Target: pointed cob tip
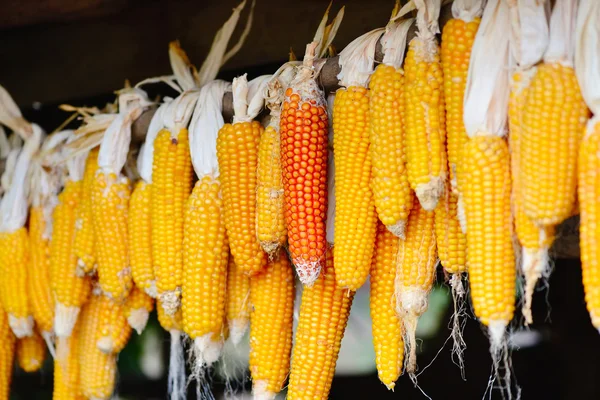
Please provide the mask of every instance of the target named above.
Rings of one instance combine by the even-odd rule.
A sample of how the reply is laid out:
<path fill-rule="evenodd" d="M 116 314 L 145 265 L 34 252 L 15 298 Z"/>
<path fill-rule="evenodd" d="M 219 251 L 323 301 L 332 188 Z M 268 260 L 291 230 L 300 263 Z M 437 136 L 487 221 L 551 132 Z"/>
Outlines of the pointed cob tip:
<path fill-rule="evenodd" d="M 25 337 L 29 337 L 33 335 L 33 319 L 31 316 L 25 317 L 17 317 L 12 314 L 8 314 L 9 325 L 16 338 L 20 339 Z"/>
<path fill-rule="evenodd" d="M 293 263 L 297 273 L 300 280 L 302 284 L 308 287 L 312 287 L 314 283 L 318 278 L 322 269 L 322 265 L 320 261 L 307 261 L 303 258 L 297 258 L 293 260 Z"/>
<path fill-rule="evenodd" d="M 402 239 L 405 239 L 406 220 L 400 220 L 395 223 L 396 224 L 390 225 L 386 225 L 386 228 L 395 236 Z"/>
<path fill-rule="evenodd" d="M 526 326 L 533 322 L 531 308 L 533 295 L 538 280 L 543 277 L 548 275 L 550 267 L 548 252 L 547 248 L 536 249 L 524 248 L 522 250 L 522 269 L 525 279 L 525 301 L 522 308 L 522 313 L 525 319 Z"/>
<path fill-rule="evenodd" d="M 424 210 L 429 211 L 433 211 L 436 207 L 439 199 L 443 193 L 444 189 L 444 178 L 439 176 L 435 176 L 430 178 L 429 182 L 425 184 L 421 184 L 416 187 L 415 193 L 420 203 Z"/>
<path fill-rule="evenodd" d="M 156 299 L 158 294 L 157 291 L 156 282 L 155 280 L 151 280 L 148 287 L 144 288 L 144 290 L 151 298 Z"/>
<path fill-rule="evenodd" d="M 137 333 L 139 335 L 142 333 L 146 326 L 149 318 L 149 314 L 148 310 L 142 307 L 137 309 L 131 310 L 130 314 L 127 318 L 128 323 Z"/>
<path fill-rule="evenodd" d="M 467 230 L 467 226 L 466 215 L 465 211 L 464 204 L 463 196 L 459 193 L 457 201 L 457 216 L 459 223 L 459 225 L 463 234 L 466 234 Z"/>
<path fill-rule="evenodd" d="M 428 292 L 418 288 L 406 287 L 402 287 L 396 295 L 397 302 L 396 307 L 396 311 L 403 321 L 404 327 L 405 344 L 408 350 L 408 357 L 406 361 L 406 370 L 413 380 L 416 379 L 415 374 L 417 366 L 416 357 L 417 357 L 416 340 L 416 332 L 419 316 L 423 314 L 428 308 Z"/>
<path fill-rule="evenodd" d="M 104 353 L 109 354 L 113 352 L 114 348 L 114 340 L 109 336 L 104 336 L 97 340 L 96 345 L 99 350 Z"/>
<path fill-rule="evenodd" d="M 268 256 L 270 261 L 273 261 L 277 255 L 281 244 L 279 241 L 261 241 L 260 243 L 261 247 L 265 252 Z"/>
<path fill-rule="evenodd" d="M 229 321 L 230 340 L 236 347 L 240 343 L 246 332 L 248 327 L 248 320 L 243 318 L 239 318 Z"/>
<path fill-rule="evenodd" d="M 177 287 L 177 289 L 169 291 L 164 292 L 158 295 L 159 301 L 163 308 L 166 315 L 171 316 L 175 314 L 180 307 L 180 299 L 181 289 Z"/>
<path fill-rule="evenodd" d="M 202 368 L 203 364 L 209 367 L 219 359 L 223 346 L 223 342 L 219 340 L 215 341 L 212 333 L 209 333 L 195 339 L 194 340 L 193 353 L 195 369 Z"/>
<path fill-rule="evenodd" d="M 253 382 L 252 392 L 253 400 L 274 400 L 277 394 L 268 390 L 268 380 L 257 380 Z"/>
<path fill-rule="evenodd" d="M 501 320 L 491 320 L 488 325 L 488 332 L 490 340 L 490 351 L 493 357 L 497 357 L 503 348 L 505 337 L 506 328 L 508 324 L 507 321 Z"/>
<path fill-rule="evenodd" d="M 382 382 L 386 387 L 389 390 L 393 392 L 395 387 L 395 382 L 392 382 L 388 384 L 389 383 Z"/>
<path fill-rule="evenodd" d="M 80 311 L 80 307 L 72 307 L 66 306 L 60 303 L 57 303 L 55 309 L 55 321 L 54 325 L 55 333 L 58 338 L 62 337 L 66 338 L 70 336 L 77 320 Z"/>
<path fill-rule="evenodd" d="M 41 333 L 41 335 L 45 342 L 49 352 L 51 354 L 52 358 L 56 358 L 56 351 L 54 343 L 54 332 L 52 331 L 45 331 Z"/>

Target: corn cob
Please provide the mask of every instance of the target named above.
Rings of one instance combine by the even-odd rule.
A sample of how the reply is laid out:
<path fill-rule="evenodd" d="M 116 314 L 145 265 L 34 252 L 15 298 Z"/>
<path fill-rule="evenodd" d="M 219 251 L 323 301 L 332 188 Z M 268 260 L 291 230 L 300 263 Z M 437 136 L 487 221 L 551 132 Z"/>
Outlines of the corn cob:
<path fill-rule="evenodd" d="M 373 195 L 369 186 L 371 175 L 371 161 L 368 155 L 369 143 L 369 95 L 366 85 L 373 63 L 372 59 L 375 46 L 382 30 L 375 30 L 360 37 L 346 47 L 340 55 L 340 64 L 342 68 L 340 75 L 340 83 L 343 88 L 337 91 L 335 99 L 333 120 L 334 130 L 334 154 L 336 169 L 336 209 L 335 226 L 336 262 L 335 266 L 338 285 L 355 291 L 364 283 L 368 275 L 375 240 L 377 216 L 375 211 Z M 368 65 L 367 71 L 357 71 L 366 61 Z"/>
<path fill-rule="evenodd" d="M 264 271 L 250 279 L 250 301 L 252 305 L 252 310 L 250 316 L 250 355 L 249 368 L 252 376 L 254 397 L 262 399 L 274 399 L 276 394 L 282 390 L 290 370 L 290 357 L 292 345 L 292 335 L 293 315 L 295 292 L 293 271 L 287 256 L 284 251 L 280 250 L 276 258 L 272 260 Z"/>
<path fill-rule="evenodd" d="M 300 399 L 327 399 L 330 390 L 340 346 L 344 333 L 354 295 L 352 291 L 342 288 L 336 281 L 334 267 L 334 253 L 333 249 L 327 252 L 325 265 L 322 272 L 312 287 L 305 287 L 302 294 L 299 322 L 295 340 L 287 398 L 291 400 Z"/>
<path fill-rule="evenodd" d="M 259 244 L 256 233 L 256 172 L 257 168 L 259 140 L 264 130 L 259 122 L 251 120 L 254 115 L 248 115 L 244 105 L 248 90 L 246 75 L 233 79 L 233 94 L 235 115 L 233 124 L 225 124 L 219 131 L 217 142 L 217 153 L 221 177 L 223 203 L 225 224 L 232 254 L 241 271 L 250 274 L 258 273 L 266 263 L 266 255 Z"/>
<path fill-rule="evenodd" d="M 13 364 L 15 344 L 16 339 L 10 327 L 8 320 L 8 315 L 0 305 L 0 399 L 4 400 L 8 400 L 13 370 Z"/>
<path fill-rule="evenodd" d="M 418 12 L 417 21 L 418 35 L 410 41 L 404 67 L 405 76 L 404 85 L 405 138 L 408 178 L 410 184 L 423 208 L 428 211 L 434 210 L 443 191 L 447 165 L 445 143 L 446 138 L 445 127 L 445 109 L 443 87 L 443 74 L 439 46 L 435 38 L 438 28 L 437 20 L 441 1 L 428 1 L 420 0 L 415 2 Z"/>
<path fill-rule="evenodd" d="M 116 355 L 112 354 L 107 354 L 98 349 L 96 341 L 100 330 L 101 317 L 102 313 L 102 295 L 93 295 L 82 311 L 80 333 L 81 340 L 78 340 L 78 349 L 80 372 L 80 385 L 82 393 L 86 398 L 95 399 L 109 399 L 113 392 L 115 384 L 116 372 Z"/>
<path fill-rule="evenodd" d="M 98 166 L 98 158 L 99 148 L 97 147 L 89 152 L 86 162 L 83 179 L 81 204 L 78 208 L 76 214 L 76 226 L 74 242 L 74 250 L 78 260 L 78 266 L 81 273 L 88 274 L 93 273 L 96 268 L 95 250 L 94 245 L 95 241 L 94 228 L 92 216 L 92 189 L 95 176 Z"/>
<path fill-rule="evenodd" d="M 385 384 L 388 389 L 393 390 L 396 381 L 401 374 L 404 356 L 403 325 L 401 320 L 396 313 L 393 303 L 397 256 L 399 244 L 399 239 L 388 230 L 383 224 L 379 223 L 377 232 L 376 245 L 370 272 L 370 305 L 377 371 L 380 381 Z"/>
<path fill-rule="evenodd" d="M 416 340 L 415 335 L 418 318 L 427 310 L 429 293 L 433 286 L 437 259 L 434 220 L 434 212 L 427 211 L 416 201 L 409 215 L 405 237 L 405 239 L 400 240 L 397 258 L 397 268 L 395 286 L 396 310 L 404 325 L 404 335 L 407 348 L 410 352 L 406 367 L 408 374 L 414 374 L 416 367 Z"/>
<path fill-rule="evenodd" d="M 43 335 L 53 334 L 54 314 L 55 303 L 50 286 L 50 253 L 49 240 L 46 236 L 46 223 L 43 209 L 40 207 L 32 207 L 30 210 L 29 229 L 30 256 L 31 255 L 28 284 L 28 294 L 33 315 L 36 325 Z"/>
<path fill-rule="evenodd" d="M 79 347 L 79 341 L 84 340 L 79 333 L 81 323 L 76 324 L 70 338 L 58 338 L 57 351 L 61 358 L 55 358 L 54 363 L 54 377 L 53 400 L 84 400 L 85 398 L 81 392 L 80 380 Z"/>
<path fill-rule="evenodd" d="M 131 291 L 127 299 L 123 305 L 123 310 L 129 326 L 135 330 L 140 335 L 146 326 L 150 312 L 154 309 L 154 299 L 136 286 L 134 286 Z"/>
<path fill-rule="evenodd" d="M 226 316 L 230 339 L 236 345 L 240 342 L 246 332 L 249 322 L 251 304 L 250 301 L 250 279 L 236 264 L 234 258 L 230 254 L 228 265 L 227 277 Z"/>
<path fill-rule="evenodd" d="M 327 144 L 328 126 L 327 111 L 324 96 L 315 79 L 313 65 L 317 42 L 312 42 L 307 47 L 303 65 L 285 92 L 280 124 L 281 136 L 281 159 L 283 171 L 283 180 L 285 203 L 285 219 L 288 230 L 288 240 L 291 257 L 302 283 L 311 285 L 319 275 L 326 248 L 325 227 L 327 212 Z"/>
<path fill-rule="evenodd" d="M 97 342 L 97 347 L 103 352 L 109 354 L 118 354 L 125 346 L 131 335 L 132 329 L 127 320 L 123 306 L 117 303 L 105 296 L 100 296 L 100 306 L 101 310 L 98 325 Z"/>
<path fill-rule="evenodd" d="M 383 63 L 378 66 L 371 78 L 369 85 L 370 92 L 369 103 L 370 142 L 369 153 L 372 164 L 371 186 L 373 193 L 375 205 L 379 218 L 395 236 L 403 237 L 406 223 L 412 204 L 412 195 L 406 171 L 406 157 L 404 145 L 404 72 L 400 67 L 403 61 L 407 30 L 414 20 L 410 19 L 399 23 L 389 23 L 382 40 L 384 55 Z"/>
<path fill-rule="evenodd" d="M 600 249 L 597 244 L 598 237 L 600 230 L 600 210 L 597 205 L 600 192 L 600 176 L 598 172 L 600 165 L 600 119 L 600 92 L 596 84 L 600 78 L 597 67 L 598 63 L 596 36 L 595 32 L 600 21 L 600 3 L 590 0 L 581 0 L 579 4 L 575 57 L 575 69 L 585 102 L 591 109 L 593 116 L 588 122 L 579 150 L 578 177 L 578 198 L 580 206 L 581 219 L 580 226 L 580 241 L 583 283 L 587 307 L 593 326 L 600 331 Z"/>
<path fill-rule="evenodd" d="M 18 365 L 24 371 L 29 373 L 38 371 L 41 368 L 46 356 L 46 347 L 43 337 L 36 331 L 34 331 L 33 335 L 19 339 L 18 338 L 16 349 Z"/>
<path fill-rule="evenodd" d="M 152 297 L 156 297 L 156 286 L 152 258 L 151 201 L 152 185 L 140 180 L 135 186 L 130 199 L 128 222 L 128 229 L 130 248 L 130 260 L 133 280 L 137 287 L 149 294 Z"/>

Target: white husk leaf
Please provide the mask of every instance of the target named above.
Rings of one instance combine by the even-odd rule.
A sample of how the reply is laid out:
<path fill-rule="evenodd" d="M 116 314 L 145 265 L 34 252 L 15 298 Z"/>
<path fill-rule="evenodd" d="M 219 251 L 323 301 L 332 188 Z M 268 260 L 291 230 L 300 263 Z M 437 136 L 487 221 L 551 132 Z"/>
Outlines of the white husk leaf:
<path fill-rule="evenodd" d="M 341 87 L 359 86 L 366 87 L 373 72 L 374 66 L 375 51 L 377 42 L 386 28 L 377 28 L 359 37 L 346 46 L 339 56 L 340 73 L 337 76 Z"/>
<path fill-rule="evenodd" d="M 273 75 L 265 75 L 257 77 L 248 83 L 248 107 L 247 114 L 249 119 L 253 120 L 256 118 L 263 108 L 265 103 L 265 100 L 268 95 L 268 85 L 270 81 L 273 77 Z"/>
<path fill-rule="evenodd" d="M 391 65 L 395 68 L 400 68 L 403 62 L 405 53 L 407 36 L 409 30 L 415 20 L 413 17 L 408 19 L 392 23 L 386 26 L 385 32 L 381 38 L 381 44 L 384 55 L 383 60 L 383 64 Z"/>
<path fill-rule="evenodd" d="M 223 65 L 239 51 L 243 45 L 246 39 L 250 32 L 252 25 L 253 20 L 253 16 L 256 0 L 252 0 L 251 8 L 247 18 L 246 24 L 242 33 L 239 38 L 237 43 L 224 55 L 222 60 L 221 65 Z"/>
<path fill-rule="evenodd" d="M 441 7 L 441 0 L 413 0 L 417 9 L 417 16 L 416 21 L 418 29 L 417 31 L 417 35 L 421 40 L 426 41 L 432 40 L 436 34 L 440 33 L 439 25 L 438 21 Z"/>
<path fill-rule="evenodd" d="M 189 138 L 191 158 L 196 174 L 199 178 L 209 175 L 215 179 L 219 177 L 219 168 L 216 150 L 217 137 L 219 130 L 224 124 L 222 113 L 223 97 L 224 93 L 231 90 L 231 84 L 222 80 L 216 80 L 208 83 L 200 89 L 200 94 L 193 115 L 189 130 Z"/>
<path fill-rule="evenodd" d="M 593 132 L 593 128 L 600 115 L 600 2 L 596 0 L 580 0 L 576 31 L 575 70 L 582 93 L 583 97 L 595 117 L 588 124 L 588 132 Z"/>
<path fill-rule="evenodd" d="M 158 108 L 150 122 L 144 144 L 140 150 L 138 158 L 138 171 L 142 179 L 147 183 L 152 183 L 152 171 L 154 147 L 154 141 L 160 131 L 164 126 L 164 112 L 166 109 L 168 103 L 162 103 Z"/>
<path fill-rule="evenodd" d="M 509 27 L 509 10 L 504 0 L 489 0 L 484 11 L 481 23 L 473 45 L 470 62 L 464 102 L 464 125 L 469 138 L 480 134 L 496 136 L 504 136 L 506 132 L 506 126 L 510 86 L 508 65 L 509 55 L 509 38 L 507 34 Z"/>
<path fill-rule="evenodd" d="M 340 9 L 331 24 L 327 25 L 330 9 L 332 3 L 330 2 L 315 34 L 312 41 L 319 43 L 315 53 L 320 58 L 324 57 L 327 53 L 328 49 L 336 35 L 345 13 L 345 5 Z"/>
<path fill-rule="evenodd" d="M 25 139 L 32 135 L 33 131 L 33 127 L 28 121 L 23 118 L 20 110 L 6 89 L 0 85 L 0 123 L 8 127 L 24 139 Z"/>
<path fill-rule="evenodd" d="M 333 136 L 334 134 L 332 121 L 333 111 L 333 106 L 335 98 L 335 93 L 330 93 L 327 98 L 327 106 L 329 122 L 329 127 L 328 140 L 329 144 L 328 159 L 328 204 L 326 226 L 326 240 L 330 245 L 334 245 L 334 233 L 336 204 L 335 187 L 335 167 L 333 151 Z"/>
<path fill-rule="evenodd" d="M 511 56 L 516 66 L 522 69 L 527 69 L 535 65 L 541 60 L 548 45 L 549 37 L 548 17 L 549 11 L 549 1 L 543 0 L 515 0 L 509 2 L 510 24 L 510 46 Z"/>
<path fill-rule="evenodd" d="M 544 61 L 549 62 L 558 62 L 566 66 L 573 66 L 575 45 L 575 36 L 578 0 L 557 0 L 551 15 L 550 24 L 550 37 L 548 47 L 544 56 Z"/>
<path fill-rule="evenodd" d="M 44 134 L 43 130 L 36 124 L 32 124 L 32 133 L 25 143 L 17 159 L 9 187 L 0 202 L 0 232 L 12 232 L 24 226 L 27 219 L 28 211 L 28 197 L 30 185 L 27 181 L 29 177 L 29 169 L 32 158 L 39 148 L 41 144 Z"/>
<path fill-rule="evenodd" d="M 196 68 L 190 61 L 186 53 L 180 46 L 179 41 L 174 41 L 169 44 L 169 55 L 170 63 L 178 84 L 184 91 L 189 90 L 199 86 L 199 76 Z"/>
<path fill-rule="evenodd" d="M 191 118 L 200 93 L 199 89 L 193 89 L 184 92 L 168 104 L 166 108 L 163 112 L 163 122 L 164 128 L 168 129 L 171 133 L 171 137 L 176 139 L 178 137 L 180 130 L 188 127 Z"/>
<path fill-rule="evenodd" d="M 12 146 L 10 151 L 6 159 L 5 165 L 5 169 L 0 180 L 0 183 L 2 188 L 2 192 L 6 192 L 11 185 L 15 167 L 21 150 L 23 146 Z"/>
<path fill-rule="evenodd" d="M 66 167 L 68 172 L 68 176 L 69 180 L 77 182 L 82 180 L 84 175 L 86 160 L 90 150 L 86 150 L 80 151 L 75 151 L 67 152 L 66 157 Z M 78 139 L 75 133 L 67 139 L 67 144 L 70 144 Z"/>
<path fill-rule="evenodd" d="M 233 79 L 232 86 L 233 108 L 234 110 L 233 123 L 240 122 L 245 122 L 253 120 L 248 116 L 248 95 L 249 87 L 247 79 L 247 73 Z"/>
<path fill-rule="evenodd" d="M 98 161 L 98 168 L 105 173 L 113 173 L 118 175 L 121 171 L 126 162 L 131 138 L 131 127 L 134 121 L 141 115 L 144 110 L 152 104 L 144 91 L 138 88 L 129 88 L 120 92 L 119 97 L 119 113 L 109 126 L 105 133 L 100 146 Z"/>
<path fill-rule="evenodd" d="M 479 17 L 482 15 L 484 4 L 484 0 L 454 0 L 454 3 L 452 5 L 452 14 L 454 19 L 460 19 L 466 22 L 470 22 L 477 17 Z"/>
<path fill-rule="evenodd" d="M 3 126 L 1 124 L 0 126 L 0 159 L 4 159 L 8 156 L 11 147 L 5 130 Z"/>

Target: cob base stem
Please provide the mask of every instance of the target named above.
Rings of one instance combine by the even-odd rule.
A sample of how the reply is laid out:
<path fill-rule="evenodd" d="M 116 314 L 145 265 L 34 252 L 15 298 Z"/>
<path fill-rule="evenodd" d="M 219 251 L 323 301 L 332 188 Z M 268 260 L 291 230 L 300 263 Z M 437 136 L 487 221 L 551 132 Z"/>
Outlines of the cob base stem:
<path fill-rule="evenodd" d="M 57 337 L 70 337 L 72 331 L 74 327 L 78 317 L 80 311 L 80 307 L 73 307 L 66 306 L 57 302 L 55 310 L 55 333 Z"/>
<path fill-rule="evenodd" d="M 158 295 L 160 302 L 164 310 L 166 315 L 171 316 L 175 314 L 180 307 L 181 303 L 180 299 L 181 293 L 181 288 L 178 287 L 177 289 L 164 292 Z"/>
<path fill-rule="evenodd" d="M 168 392 L 170 400 L 185 400 L 186 398 L 185 360 L 182 339 L 182 332 L 175 330 L 170 330 L 170 335 L 171 339 L 170 348 L 168 379 Z"/>
<path fill-rule="evenodd" d="M 45 331 L 41 333 L 41 335 L 45 342 L 49 352 L 54 360 L 55 357 L 56 359 L 56 350 L 55 348 L 53 338 L 54 340 L 54 332 L 51 332 Z"/>
<path fill-rule="evenodd" d="M 209 367 L 215 362 L 217 361 L 220 356 L 223 345 L 222 341 L 217 341 L 213 340 L 213 333 L 209 333 L 195 339 L 193 345 L 192 353 L 193 357 L 193 376 L 196 380 L 202 376 L 202 370 L 204 366 Z"/>
<path fill-rule="evenodd" d="M 262 249 L 266 252 L 268 256 L 271 262 L 278 253 L 278 250 L 281 244 L 277 241 L 259 241 L 260 245 Z"/>
<path fill-rule="evenodd" d="M 149 312 L 144 308 L 138 308 L 140 309 L 135 309 L 131 311 L 129 316 L 127 317 L 127 321 L 130 326 L 138 333 L 138 335 L 142 333 L 147 324 L 149 316 Z"/>
<path fill-rule="evenodd" d="M 393 235 L 402 239 L 405 239 L 405 234 L 406 222 L 405 220 L 401 220 L 394 223 L 396 224 L 390 225 L 386 225 L 386 227 Z"/>
<path fill-rule="evenodd" d="M 298 274 L 298 276 L 302 284 L 311 288 L 317 279 L 320 273 L 322 266 L 320 262 L 308 261 L 301 258 L 292 260 Z"/>
<path fill-rule="evenodd" d="M 406 353 L 408 356 L 406 363 L 406 370 L 413 380 L 414 380 L 417 365 L 416 360 L 416 330 L 419 316 L 423 314 L 428 309 L 428 292 L 419 288 L 405 287 L 398 296 L 397 313 L 400 315 L 404 325 L 404 330 Z"/>
<path fill-rule="evenodd" d="M 233 344 L 237 346 L 241 341 L 245 334 L 248 328 L 248 319 L 242 318 L 237 318 L 229 321 L 230 339 Z"/>
<path fill-rule="evenodd" d="M 508 322 L 504 320 L 491 320 L 488 325 L 488 333 L 490 341 L 490 351 L 492 359 L 493 375 L 490 379 L 488 385 L 488 391 L 494 387 L 499 386 L 503 398 L 509 400 L 513 400 L 513 389 L 511 383 L 511 375 L 512 371 L 506 337 L 505 335 Z M 520 398 L 520 389 L 517 387 L 516 399 Z"/>
<path fill-rule="evenodd" d="M 154 299 L 156 298 L 158 294 L 157 291 L 156 282 L 155 280 L 151 280 L 149 286 L 144 289 L 144 290 L 150 297 Z"/>
<path fill-rule="evenodd" d="M 11 329 L 14 334 L 18 339 L 31 336 L 33 335 L 33 319 L 31 316 L 27 317 L 17 317 L 12 314 L 8 314 L 9 325 Z"/>
<path fill-rule="evenodd" d="M 546 248 L 535 249 L 523 248 L 522 251 L 522 271 L 525 278 L 525 299 L 522 310 L 522 313 L 525 319 L 525 324 L 530 324 L 533 322 L 531 309 L 533 293 L 534 293 L 537 282 L 540 278 L 546 279 L 550 274 L 551 269 L 549 260 L 548 249 Z M 544 235 L 544 231 L 540 229 L 540 235 Z M 539 241 L 542 242 L 542 236 Z"/>
<path fill-rule="evenodd" d="M 276 393 L 271 392 L 267 390 L 268 386 L 268 382 L 265 380 L 258 380 L 253 382 L 253 387 L 252 392 L 253 396 L 253 400 L 274 400 L 276 396 Z"/>
<path fill-rule="evenodd" d="M 437 205 L 438 201 L 442 194 L 444 189 L 444 178 L 440 176 L 430 178 L 429 182 L 423 184 L 419 184 L 416 188 L 415 193 L 422 207 L 427 211 L 433 211 Z"/>

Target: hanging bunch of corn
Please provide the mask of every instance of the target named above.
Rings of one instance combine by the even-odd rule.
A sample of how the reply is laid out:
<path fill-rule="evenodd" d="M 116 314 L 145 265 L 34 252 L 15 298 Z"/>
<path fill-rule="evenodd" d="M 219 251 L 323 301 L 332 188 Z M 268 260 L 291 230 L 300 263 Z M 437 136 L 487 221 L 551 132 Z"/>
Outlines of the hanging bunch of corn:
<path fill-rule="evenodd" d="M 17 340 L 16 350 L 17 360 L 20 368 L 24 371 L 29 373 L 38 371 L 41 368 L 46 356 L 46 346 L 43 338 L 35 329 L 31 336 L 21 338 Z"/>
<path fill-rule="evenodd" d="M 125 89 L 119 95 L 119 113 L 104 134 L 98 157 L 98 166 L 92 187 L 92 212 L 96 242 L 95 249 L 98 267 L 98 282 L 103 293 L 117 303 L 123 303 L 132 287 L 131 269 L 129 263 L 128 234 L 128 216 L 130 192 L 130 183 L 128 178 L 123 175 L 121 171 L 126 161 L 131 135 L 131 126 L 134 121 L 150 103 L 145 93 L 139 89 Z"/>
<path fill-rule="evenodd" d="M 229 250 L 223 215 L 219 166 L 216 152 L 217 134 L 224 123 L 222 115 L 222 101 L 224 93 L 231 89 L 231 85 L 225 81 L 215 80 L 202 87 L 197 105 L 190 127 L 190 146 L 192 161 L 198 180 L 186 204 L 184 226 L 183 257 L 184 257 L 182 306 L 183 326 L 185 332 L 193 341 L 193 371 L 195 379 L 200 379 L 202 367 L 212 365 L 219 357 L 224 340 L 225 328 L 225 312 L 227 269 Z"/>
<path fill-rule="evenodd" d="M 156 111 L 149 125 L 145 141 L 140 150 L 137 161 L 140 180 L 136 183 L 130 199 L 128 229 L 130 249 L 130 260 L 132 272 L 132 278 L 136 286 L 153 298 L 157 297 L 157 293 L 152 255 L 152 230 L 151 226 L 152 176 L 154 152 L 154 141 L 163 125 L 163 114 L 168 104 L 163 102 Z"/>
<path fill-rule="evenodd" d="M 336 278 L 339 286 L 354 291 L 361 287 L 367 279 L 375 242 L 377 216 L 375 210 L 373 194 L 369 185 L 371 178 L 371 159 L 369 155 L 369 95 L 367 87 L 368 81 L 373 69 L 375 47 L 384 29 L 377 29 L 359 37 L 347 46 L 339 55 L 341 71 L 338 77 L 342 88 L 336 92 L 333 115 L 336 198 L 335 232 L 336 256 L 335 260 Z"/>
<path fill-rule="evenodd" d="M 0 399 L 7 400 L 9 397 L 10 387 L 12 379 L 15 344 L 16 340 L 9 324 L 8 315 L 0 304 Z"/>
<path fill-rule="evenodd" d="M 389 21 L 381 41 L 384 54 L 383 63 L 376 68 L 369 83 L 370 95 L 369 105 L 370 143 L 369 152 L 372 165 L 371 185 L 378 217 L 395 236 L 403 237 L 407 219 L 412 206 L 413 196 L 408 180 L 404 139 L 404 72 L 401 67 L 404 57 L 407 33 L 414 20 L 409 19 L 398 22 Z M 396 6 L 392 18 L 398 11 Z"/>
<path fill-rule="evenodd" d="M 600 330 L 600 249 L 597 242 L 600 234 L 600 209 L 597 202 L 600 197 L 600 177 L 598 173 L 600 165 L 600 89 L 597 84 L 600 80 L 600 71 L 597 67 L 600 48 L 597 39 L 597 30 L 600 23 L 600 3 L 593 0 L 580 0 L 576 29 L 575 71 L 585 100 L 591 111 L 593 116 L 587 123 L 579 150 L 578 189 L 578 195 L 581 216 L 580 241 L 583 282 L 587 307 L 594 327 Z"/>
<path fill-rule="evenodd" d="M 134 329 L 140 335 L 147 325 L 150 312 L 154 309 L 154 299 L 135 285 L 134 285 L 123 306 L 123 311 L 130 327 Z"/>
<path fill-rule="evenodd" d="M 460 190 L 464 198 L 467 227 L 468 260 L 471 296 L 474 311 L 481 323 L 488 327 L 493 356 L 497 357 L 502 346 L 505 330 L 514 314 L 516 274 L 514 249 L 512 239 L 513 227 L 510 201 L 511 193 L 510 162 L 507 144 L 505 140 L 509 93 L 509 75 L 506 68 L 509 58 L 508 28 L 510 23 L 508 5 L 502 0 L 489 0 L 486 6 L 473 48 L 467 82 L 464 109 L 464 123 L 469 138 L 463 150 Z"/>
<path fill-rule="evenodd" d="M 521 158 L 519 168 L 520 194 L 524 213 L 539 227 L 540 237 L 567 218 L 571 216 L 576 202 L 577 166 L 577 156 L 586 121 L 589 117 L 589 111 L 582 97 L 573 66 L 575 43 L 575 29 L 578 1 L 574 0 L 560 0 L 555 4 L 550 23 L 550 38 L 543 62 L 538 68 L 530 83 L 522 118 L 520 145 Z M 524 314 L 528 323 L 532 323 L 531 312 L 531 299 L 538 278 L 549 276 L 550 268 L 547 258 L 530 262 L 524 253 L 524 271 L 526 283 Z"/>
<path fill-rule="evenodd" d="M 428 211 L 434 210 L 444 190 L 444 183 L 447 173 L 447 165 L 445 145 L 446 138 L 445 129 L 445 109 L 443 87 L 443 77 L 439 46 L 435 35 L 439 33 L 438 18 L 442 0 L 414 0 L 417 10 L 417 36 L 410 41 L 404 67 L 404 85 L 405 143 L 408 177 L 410 184 L 423 208 Z"/>
<path fill-rule="evenodd" d="M 522 145 L 523 115 L 531 81 L 537 70 L 536 64 L 540 61 L 547 47 L 549 36 L 547 16 L 550 6 L 550 2 L 540 2 L 536 0 L 524 0 L 519 2 L 515 1 L 508 2 L 510 9 L 511 27 L 510 46 L 512 59 L 515 63 L 511 77 L 508 115 L 510 133 L 509 142 L 511 165 L 512 191 L 512 211 L 516 236 L 521 247 L 520 268 L 521 272 L 529 283 L 526 287 L 525 299 L 523 313 L 527 322 L 531 322 L 531 315 L 530 311 L 531 299 L 537 278 L 531 279 L 535 274 L 535 270 L 544 271 L 548 263 L 548 250 L 553 242 L 555 233 L 553 227 L 539 227 L 526 215 L 523 202 L 522 184 L 520 171 L 523 157 Z M 531 26 L 536 26 L 534 30 L 527 28 Z"/>

